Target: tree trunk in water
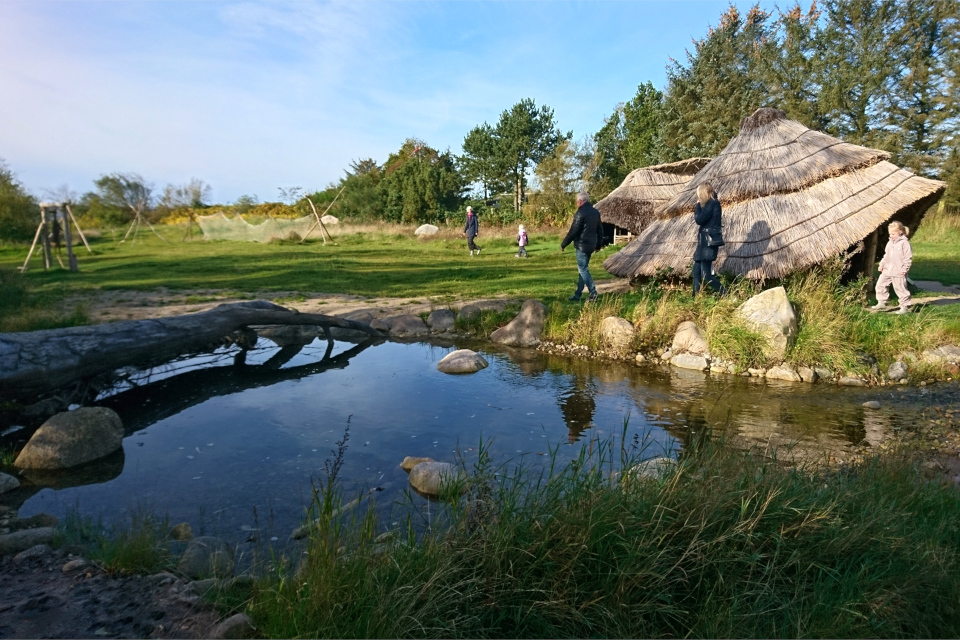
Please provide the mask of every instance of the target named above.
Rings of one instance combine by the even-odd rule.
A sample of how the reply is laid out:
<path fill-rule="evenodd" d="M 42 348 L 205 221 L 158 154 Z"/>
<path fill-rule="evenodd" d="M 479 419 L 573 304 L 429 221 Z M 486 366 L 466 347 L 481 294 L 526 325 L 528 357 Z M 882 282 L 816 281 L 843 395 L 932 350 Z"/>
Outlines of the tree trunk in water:
<path fill-rule="evenodd" d="M 362 331 L 374 337 L 383 337 L 367 324 L 321 314 L 301 313 L 262 300 L 243 303 L 222 304 L 209 311 L 168 318 L 116 322 L 91 326 L 29 332 L 0 334 L 0 399 L 34 399 L 39 393 L 64 387 L 80 379 L 143 362 L 161 362 L 185 353 L 201 349 L 248 325 L 315 325 L 328 328 L 337 327 Z"/>

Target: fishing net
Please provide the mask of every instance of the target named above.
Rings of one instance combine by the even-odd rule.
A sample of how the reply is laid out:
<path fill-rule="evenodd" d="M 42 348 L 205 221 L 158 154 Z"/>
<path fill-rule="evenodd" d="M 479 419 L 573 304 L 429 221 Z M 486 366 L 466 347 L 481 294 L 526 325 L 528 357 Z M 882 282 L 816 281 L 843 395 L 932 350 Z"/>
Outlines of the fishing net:
<path fill-rule="evenodd" d="M 220 240 L 266 242 L 277 239 L 290 239 L 295 234 L 296 238 L 302 238 L 308 233 L 316 222 L 316 218 L 311 214 L 297 219 L 281 219 L 271 217 L 258 224 L 250 224 L 241 217 L 228 218 L 222 213 L 209 216 L 197 216 L 197 220 L 206 240 Z"/>

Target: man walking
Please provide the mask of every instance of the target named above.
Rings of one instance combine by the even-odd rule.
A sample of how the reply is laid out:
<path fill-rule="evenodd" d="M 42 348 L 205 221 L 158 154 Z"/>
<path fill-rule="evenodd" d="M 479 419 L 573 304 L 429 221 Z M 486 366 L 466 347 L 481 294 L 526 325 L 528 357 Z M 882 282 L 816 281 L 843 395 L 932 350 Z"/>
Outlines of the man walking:
<path fill-rule="evenodd" d="M 478 236 L 479 230 L 478 221 L 476 216 L 473 211 L 472 206 L 467 206 L 467 217 L 463 233 L 467 236 L 468 243 L 468 247 L 470 250 L 470 255 L 474 257 L 474 254 L 479 255 L 481 248 L 475 244 L 474 239 Z"/>
<path fill-rule="evenodd" d="M 597 299 L 598 295 L 595 285 L 588 268 L 589 262 L 593 252 L 600 249 L 603 235 L 600 213 L 590 203 L 589 195 L 585 192 L 580 192 L 577 197 L 577 210 L 574 216 L 570 229 L 561 244 L 561 251 L 564 251 L 566 246 L 572 242 L 575 246 L 577 265 L 579 275 L 576 292 L 568 300 L 575 301 L 580 300 L 585 285 L 589 292 L 589 302 Z"/>

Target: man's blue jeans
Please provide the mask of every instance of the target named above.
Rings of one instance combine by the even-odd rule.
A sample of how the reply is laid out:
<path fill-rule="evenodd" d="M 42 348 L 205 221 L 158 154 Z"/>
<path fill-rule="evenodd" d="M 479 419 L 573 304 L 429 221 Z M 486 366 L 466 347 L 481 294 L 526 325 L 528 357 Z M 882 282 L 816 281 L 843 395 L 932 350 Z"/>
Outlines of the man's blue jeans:
<path fill-rule="evenodd" d="M 596 288 L 588 267 L 593 252 L 583 252 L 577 248 L 576 253 L 577 266 L 579 275 L 577 287 L 575 294 L 576 297 L 580 297 L 585 285 L 591 295 L 596 292 Z"/>

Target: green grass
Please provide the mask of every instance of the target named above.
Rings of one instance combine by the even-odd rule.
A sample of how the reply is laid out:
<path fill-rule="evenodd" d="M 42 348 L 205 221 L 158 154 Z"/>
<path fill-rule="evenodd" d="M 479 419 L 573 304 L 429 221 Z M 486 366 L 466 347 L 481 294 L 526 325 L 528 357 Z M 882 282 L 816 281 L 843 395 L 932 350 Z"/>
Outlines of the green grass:
<path fill-rule="evenodd" d="M 910 240 L 914 255 L 914 260 L 909 275 L 912 280 L 934 280 L 946 285 L 960 284 L 960 211 L 932 210 Z"/>
<path fill-rule="evenodd" d="M 960 632 L 960 492 L 924 480 L 908 459 L 877 459 L 841 472 L 792 470 L 706 442 L 684 454 L 677 470 L 660 478 L 617 485 L 609 470 L 636 461 L 640 452 L 628 445 L 625 452 L 610 441 L 596 444 L 573 463 L 541 473 L 529 468 L 494 468 L 484 456 L 473 471 L 466 500 L 452 504 L 433 503 L 433 526 L 425 531 L 411 515 L 391 545 L 376 541 L 380 529 L 372 511 L 346 524 L 323 518 L 309 541 L 308 554 L 296 573 L 279 573 L 261 583 L 248 607 L 264 637 L 954 637 Z M 329 514 L 334 503 L 320 495 L 321 513 Z"/>
<path fill-rule="evenodd" d="M 144 510 L 138 510 L 130 514 L 130 520 L 117 522 L 106 528 L 100 520 L 82 516 L 73 510 L 58 524 L 54 543 L 58 546 L 80 546 L 88 558 L 99 563 L 110 572 L 149 574 L 172 569 L 175 560 L 169 549 L 169 521 Z"/>

